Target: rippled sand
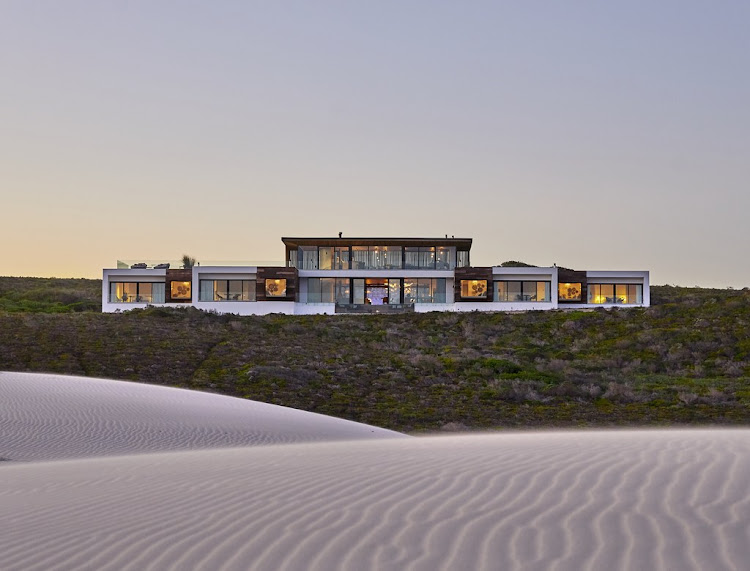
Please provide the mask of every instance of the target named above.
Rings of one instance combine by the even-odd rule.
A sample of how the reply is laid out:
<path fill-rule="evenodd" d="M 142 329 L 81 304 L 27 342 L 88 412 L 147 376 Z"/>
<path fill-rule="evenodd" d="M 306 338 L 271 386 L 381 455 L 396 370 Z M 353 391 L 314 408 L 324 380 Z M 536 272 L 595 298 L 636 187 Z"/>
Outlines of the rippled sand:
<path fill-rule="evenodd" d="M 750 558 L 750 429 L 529 433 L 374 439 L 239 447 L 37 462 L 0 463 L 0 568 L 12 570 L 45 569 L 450 569 L 605 569 L 747 569 Z"/>
<path fill-rule="evenodd" d="M 158 386 L 83 377 L 22 373 L 0 372 L 0 457 L 16 461 L 41 460 L 235 446 L 384 437 L 405 438 L 402 434 L 366 425 L 279 406 L 219 395 Z"/>

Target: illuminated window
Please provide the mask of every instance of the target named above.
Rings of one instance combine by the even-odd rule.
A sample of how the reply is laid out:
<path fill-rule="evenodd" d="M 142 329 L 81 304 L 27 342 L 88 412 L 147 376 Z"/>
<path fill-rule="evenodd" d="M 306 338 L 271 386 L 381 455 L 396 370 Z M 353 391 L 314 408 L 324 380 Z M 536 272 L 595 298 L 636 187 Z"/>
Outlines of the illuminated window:
<path fill-rule="evenodd" d="M 558 283 L 558 299 L 561 301 L 582 301 L 582 283 Z"/>
<path fill-rule="evenodd" d="M 165 283 L 135 282 L 110 282 L 109 303 L 165 303 Z"/>
<path fill-rule="evenodd" d="M 486 298 L 488 291 L 487 280 L 461 280 L 461 298 Z"/>
<path fill-rule="evenodd" d="M 286 279 L 265 279 L 265 291 L 267 297 L 286 297 L 286 290 L 287 288 Z"/>
<path fill-rule="evenodd" d="M 643 301 L 643 288 L 642 284 L 589 284 L 588 291 L 588 302 L 592 304 L 641 304 Z"/>
<path fill-rule="evenodd" d="M 171 281 L 170 296 L 173 300 L 191 300 L 191 282 L 187 281 Z"/>

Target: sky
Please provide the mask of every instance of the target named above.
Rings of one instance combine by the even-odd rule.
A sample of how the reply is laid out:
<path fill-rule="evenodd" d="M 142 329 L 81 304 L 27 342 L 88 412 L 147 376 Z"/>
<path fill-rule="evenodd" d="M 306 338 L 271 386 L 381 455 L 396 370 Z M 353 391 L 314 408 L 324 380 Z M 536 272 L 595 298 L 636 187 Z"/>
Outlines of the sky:
<path fill-rule="evenodd" d="M 119 259 L 177 259 L 186 253 L 203 260 L 282 261 L 284 236 L 452 236 L 473 238 L 472 265 L 495 265 L 507 260 L 584 269 L 650 270 L 653 284 L 717 287 L 750 287 L 750 187 L 750 3 L 745 1 L 517 2 L 377 1 L 90 1 L 0 0 L 0 275 L 98 277 Z"/>

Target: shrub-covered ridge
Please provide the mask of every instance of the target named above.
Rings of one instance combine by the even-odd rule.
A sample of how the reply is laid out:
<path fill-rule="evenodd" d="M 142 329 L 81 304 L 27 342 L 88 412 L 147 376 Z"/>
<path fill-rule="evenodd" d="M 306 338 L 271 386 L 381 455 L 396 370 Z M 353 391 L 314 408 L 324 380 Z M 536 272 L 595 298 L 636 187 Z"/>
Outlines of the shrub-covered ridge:
<path fill-rule="evenodd" d="M 653 287 L 651 308 L 513 313 L 445 313 L 357 316 L 284 316 L 242 317 L 210 314 L 193 309 L 150 308 L 118 314 L 83 313 L 57 314 L 0 312 L 0 370 L 57 372 L 124 379 L 211 391 L 299 408 L 402 430 L 469 428 L 687 423 L 748 423 L 750 412 L 750 291 Z"/>

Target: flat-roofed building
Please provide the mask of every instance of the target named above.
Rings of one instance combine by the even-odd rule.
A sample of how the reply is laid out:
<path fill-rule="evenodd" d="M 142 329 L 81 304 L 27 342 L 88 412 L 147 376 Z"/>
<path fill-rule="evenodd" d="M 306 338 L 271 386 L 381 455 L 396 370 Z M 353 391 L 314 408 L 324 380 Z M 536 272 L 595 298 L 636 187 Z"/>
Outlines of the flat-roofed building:
<path fill-rule="evenodd" d="M 272 313 L 303 314 L 422 312 L 431 311 L 514 311 L 577 308 L 646 306 L 650 304 L 648 271 L 578 271 L 555 267 L 476 267 L 471 265 L 470 252 L 473 240 L 469 238 L 340 238 L 282 238 L 285 248 L 285 263 L 206 263 L 185 267 L 173 262 L 118 262 L 118 268 L 104 270 L 102 292 L 103 312 L 111 312 L 150 305 L 177 306 L 190 305 L 200 309 L 243 315 L 256 315 Z"/>

